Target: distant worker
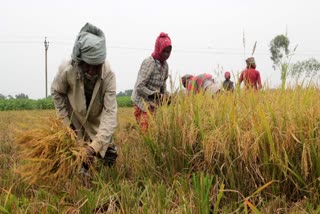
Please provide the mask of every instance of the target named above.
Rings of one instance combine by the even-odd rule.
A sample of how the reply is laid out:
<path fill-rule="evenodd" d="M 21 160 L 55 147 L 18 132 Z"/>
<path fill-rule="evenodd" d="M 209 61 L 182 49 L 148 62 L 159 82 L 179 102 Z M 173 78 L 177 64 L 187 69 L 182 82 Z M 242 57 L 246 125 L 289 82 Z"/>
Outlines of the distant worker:
<path fill-rule="evenodd" d="M 182 84 L 188 91 L 190 93 L 196 94 L 202 91 L 208 94 L 208 93 L 212 95 L 218 93 L 220 90 L 220 88 L 218 84 L 214 82 L 214 80 L 212 77 L 212 75 L 204 73 L 205 74 L 202 74 L 195 76 L 188 74 L 185 75 L 181 77 Z"/>
<path fill-rule="evenodd" d="M 261 89 L 262 87 L 261 81 L 260 72 L 256 70 L 256 65 L 254 57 L 251 57 L 246 60 L 246 63 L 247 65 L 246 70 L 244 70 L 241 74 L 239 79 L 239 83 L 240 85 L 243 80 L 245 84 L 245 86 L 247 89 L 252 88 L 256 91 Z"/>
<path fill-rule="evenodd" d="M 225 81 L 224 79 L 223 86 L 224 90 L 229 91 L 233 91 L 234 89 L 234 83 L 230 80 L 231 76 L 229 71 L 226 71 L 224 75 L 225 77 Z"/>
<path fill-rule="evenodd" d="M 165 33 L 162 32 L 157 38 L 155 44 L 155 48 L 152 54 L 145 59 L 144 60 L 141 65 L 134 88 L 131 98 L 134 104 L 134 115 L 143 132 L 147 131 L 148 127 L 148 111 L 153 113 L 158 105 L 166 96 L 167 98 L 169 93 L 166 88 L 166 81 L 168 77 L 168 69 L 169 71 L 167 60 L 170 56 L 172 48 L 171 41 L 170 37 Z"/>

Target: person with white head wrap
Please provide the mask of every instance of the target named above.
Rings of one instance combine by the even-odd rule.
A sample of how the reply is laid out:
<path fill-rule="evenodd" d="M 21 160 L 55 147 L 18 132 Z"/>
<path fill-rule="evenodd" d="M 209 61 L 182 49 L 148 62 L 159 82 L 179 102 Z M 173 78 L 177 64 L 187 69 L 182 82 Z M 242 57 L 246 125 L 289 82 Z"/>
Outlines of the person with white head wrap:
<path fill-rule="evenodd" d="M 71 126 L 75 131 L 79 140 L 87 142 L 87 151 L 89 155 L 101 157 L 108 161 L 115 161 L 117 155 L 116 148 L 113 142 L 113 134 L 117 125 L 116 81 L 115 76 L 106 60 L 106 47 L 105 36 L 102 30 L 87 22 L 80 31 L 75 42 L 70 60 L 62 64 L 51 86 L 51 93 L 58 117 L 62 119 L 67 126 Z"/>
<path fill-rule="evenodd" d="M 91 65 L 98 65 L 104 63 L 104 62 L 106 58 L 106 45 L 105 36 L 103 32 L 98 28 L 89 23 L 87 23 L 80 31 L 78 35 L 74 45 L 72 54 L 71 56 L 74 61 L 78 62 L 83 61 Z"/>

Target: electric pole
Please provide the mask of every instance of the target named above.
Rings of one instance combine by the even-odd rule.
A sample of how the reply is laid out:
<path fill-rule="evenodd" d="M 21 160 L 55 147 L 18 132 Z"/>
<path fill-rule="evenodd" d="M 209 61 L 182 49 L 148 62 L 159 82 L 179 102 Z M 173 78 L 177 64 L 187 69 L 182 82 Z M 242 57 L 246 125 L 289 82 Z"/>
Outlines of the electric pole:
<path fill-rule="evenodd" d="M 49 41 L 46 40 L 46 36 L 45 38 L 44 44 L 45 48 L 45 96 L 47 99 L 47 52 L 49 45 Z"/>
<path fill-rule="evenodd" d="M 244 60 L 246 60 L 245 47 L 246 49 L 245 44 L 245 32 L 243 28 L 243 46 L 244 50 L 243 48 L 244 52 L 243 51 L 244 55 Z"/>

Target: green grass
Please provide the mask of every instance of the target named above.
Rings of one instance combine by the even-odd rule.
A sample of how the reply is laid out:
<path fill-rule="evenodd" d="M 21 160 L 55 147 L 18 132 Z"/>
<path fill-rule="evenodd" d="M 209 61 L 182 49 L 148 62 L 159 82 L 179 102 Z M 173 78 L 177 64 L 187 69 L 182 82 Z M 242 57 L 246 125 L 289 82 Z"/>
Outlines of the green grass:
<path fill-rule="evenodd" d="M 118 107 L 131 107 L 133 106 L 133 102 L 131 100 L 131 96 L 118 96 L 117 99 Z"/>

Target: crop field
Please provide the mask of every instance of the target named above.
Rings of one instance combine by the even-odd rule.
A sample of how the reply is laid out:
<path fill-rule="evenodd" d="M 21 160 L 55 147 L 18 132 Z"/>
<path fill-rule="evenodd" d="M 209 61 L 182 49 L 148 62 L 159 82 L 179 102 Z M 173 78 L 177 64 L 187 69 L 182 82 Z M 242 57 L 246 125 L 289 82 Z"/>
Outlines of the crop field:
<path fill-rule="evenodd" d="M 95 164 L 95 170 L 90 186 L 70 182 L 69 187 L 64 183 L 52 189 L 49 182 L 45 185 L 27 183 L 19 172 L 20 165 L 26 162 L 16 144 L 17 139 L 25 132 L 49 126 L 45 121 L 55 118 L 55 110 L 4 111 L 0 111 L 0 213 L 320 213 L 320 93 L 317 88 L 297 88 L 282 90 L 266 90 L 258 92 L 239 90 L 234 93 L 222 93 L 212 98 L 201 94 L 194 96 L 179 94 L 173 99 L 171 105 L 160 107 L 150 120 L 148 132 L 142 133 L 133 116 L 133 108 L 118 108 L 118 126 L 114 138 L 120 154 L 114 167 L 105 166 L 97 160 Z"/>

